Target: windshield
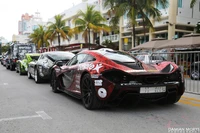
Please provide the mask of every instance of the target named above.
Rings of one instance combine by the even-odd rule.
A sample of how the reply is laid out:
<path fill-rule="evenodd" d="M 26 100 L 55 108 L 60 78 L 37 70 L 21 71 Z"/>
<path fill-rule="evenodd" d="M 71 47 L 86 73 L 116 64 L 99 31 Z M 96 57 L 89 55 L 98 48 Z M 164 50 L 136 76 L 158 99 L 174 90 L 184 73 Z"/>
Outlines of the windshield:
<path fill-rule="evenodd" d="M 31 60 L 38 60 L 39 56 L 40 55 L 36 56 L 29 56 L 33 59 Z"/>
<path fill-rule="evenodd" d="M 75 54 L 68 52 L 53 52 L 48 55 L 51 59 L 55 61 L 62 60 L 68 60 L 72 58 L 72 56 L 73 58 Z"/>

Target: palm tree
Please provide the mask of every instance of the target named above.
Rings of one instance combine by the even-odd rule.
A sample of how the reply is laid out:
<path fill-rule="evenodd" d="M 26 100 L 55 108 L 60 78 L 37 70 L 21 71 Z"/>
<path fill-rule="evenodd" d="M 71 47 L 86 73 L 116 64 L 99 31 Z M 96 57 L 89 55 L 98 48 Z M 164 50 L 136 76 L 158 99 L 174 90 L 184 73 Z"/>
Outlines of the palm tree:
<path fill-rule="evenodd" d="M 191 0 L 190 7 L 191 8 L 193 8 L 197 1 L 198 0 Z"/>
<path fill-rule="evenodd" d="M 29 35 L 29 37 L 33 43 L 37 44 L 38 50 L 41 46 L 42 48 L 49 45 L 48 39 L 46 35 L 47 33 L 44 26 L 40 25 L 39 26 L 39 27 L 33 31 L 33 33 Z"/>
<path fill-rule="evenodd" d="M 111 24 L 112 22 L 113 26 L 117 26 L 119 22 L 120 17 L 121 17 L 126 14 L 129 20 L 129 25 L 133 27 L 132 32 L 133 38 L 133 42 L 132 46 L 135 47 L 135 27 L 137 24 L 136 17 L 139 15 L 141 15 L 143 21 L 143 25 L 145 29 L 145 25 L 151 28 L 153 28 L 153 26 L 149 18 L 151 18 L 151 17 L 157 20 L 160 20 L 161 15 L 160 11 L 155 7 L 156 4 L 156 6 L 160 4 L 163 8 L 166 8 L 168 3 L 168 1 L 166 0 L 106 0 L 104 6 L 107 7 L 111 7 L 110 13 L 111 12 L 113 12 L 115 16 L 111 18 Z"/>
<path fill-rule="evenodd" d="M 108 32 L 110 30 L 109 26 L 108 26 L 105 24 L 102 23 L 106 21 L 105 18 L 103 18 L 100 12 L 95 10 L 94 9 L 95 6 L 87 6 L 87 8 L 86 12 L 80 11 L 82 10 L 78 11 L 77 16 L 79 16 L 78 18 L 74 19 L 75 25 L 75 31 L 79 32 L 77 33 L 83 32 L 83 34 L 82 35 L 85 40 L 86 43 L 89 43 L 89 50 L 90 48 L 90 34 L 91 32 L 100 33 L 98 32 L 103 31 Z"/>
<path fill-rule="evenodd" d="M 73 35 L 73 33 L 69 26 L 66 26 L 66 21 L 68 20 L 64 19 L 63 20 L 64 15 L 55 15 L 54 18 L 55 22 L 49 22 L 47 23 L 48 27 L 48 31 L 47 35 L 50 36 L 50 40 L 53 40 L 57 35 L 58 40 L 59 50 L 61 50 L 60 47 L 60 37 L 64 39 L 65 39 L 69 40 Z"/>

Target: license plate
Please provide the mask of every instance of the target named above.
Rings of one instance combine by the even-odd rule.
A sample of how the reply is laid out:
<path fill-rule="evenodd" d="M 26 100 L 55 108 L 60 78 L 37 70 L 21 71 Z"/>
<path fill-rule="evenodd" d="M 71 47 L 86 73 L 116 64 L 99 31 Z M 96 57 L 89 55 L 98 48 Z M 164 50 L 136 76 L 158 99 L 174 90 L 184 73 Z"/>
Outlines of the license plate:
<path fill-rule="evenodd" d="M 166 86 L 161 86 L 159 87 L 141 87 L 140 89 L 140 93 L 159 93 L 166 92 Z"/>

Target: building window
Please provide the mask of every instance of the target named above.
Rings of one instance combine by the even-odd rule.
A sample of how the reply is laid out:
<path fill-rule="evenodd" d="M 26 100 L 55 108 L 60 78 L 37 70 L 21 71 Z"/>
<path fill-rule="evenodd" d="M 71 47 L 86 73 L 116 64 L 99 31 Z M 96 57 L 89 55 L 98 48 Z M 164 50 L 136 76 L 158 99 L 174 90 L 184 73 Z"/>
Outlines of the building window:
<path fill-rule="evenodd" d="M 75 40 L 78 40 L 78 34 L 75 34 Z"/>
<path fill-rule="evenodd" d="M 27 30 L 27 26 L 26 22 L 23 22 L 23 31 L 26 31 Z"/>
<path fill-rule="evenodd" d="M 181 8 L 182 8 L 182 0 L 178 0 L 178 7 Z"/>

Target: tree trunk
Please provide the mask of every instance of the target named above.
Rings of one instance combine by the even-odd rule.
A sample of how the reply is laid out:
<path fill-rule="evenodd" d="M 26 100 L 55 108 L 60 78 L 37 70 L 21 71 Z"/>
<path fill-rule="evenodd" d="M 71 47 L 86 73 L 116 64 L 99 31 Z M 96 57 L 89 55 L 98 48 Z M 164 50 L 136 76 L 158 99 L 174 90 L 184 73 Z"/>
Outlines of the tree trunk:
<path fill-rule="evenodd" d="M 133 28 L 132 32 L 133 38 L 133 47 L 135 47 L 136 38 L 135 31 L 135 24 L 133 24 Z"/>
<path fill-rule="evenodd" d="M 132 47 L 135 47 L 136 38 L 135 29 L 135 25 L 134 22 L 132 26 L 133 28 L 132 33 L 133 39 L 133 43 Z M 136 19 L 135 12 L 136 4 L 136 0 L 134 0 L 133 2 L 134 14 L 133 18 L 134 17 L 133 19 L 135 20 Z"/>
<path fill-rule="evenodd" d="M 90 51 L 90 29 L 88 29 L 89 41 L 89 48 L 88 48 Z"/>
<path fill-rule="evenodd" d="M 61 51 L 60 44 L 60 34 L 58 32 L 58 47 L 59 51 Z"/>

